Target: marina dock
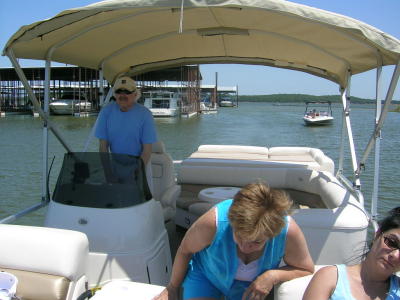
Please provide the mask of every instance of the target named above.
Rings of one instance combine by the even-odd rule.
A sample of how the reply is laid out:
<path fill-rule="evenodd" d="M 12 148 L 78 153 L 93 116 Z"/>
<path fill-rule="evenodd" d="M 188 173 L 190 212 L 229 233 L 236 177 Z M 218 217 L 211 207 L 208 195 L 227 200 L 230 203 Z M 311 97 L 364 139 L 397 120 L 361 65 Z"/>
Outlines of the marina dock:
<path fill-rule="evenodd" d="M 209 107 L 218 107 L 219 99 L 223 99 L 228 96 L 237 102 L 237 87 L 221 87 L 216 85 L 202 85 L 199 66 L 183 66 L 145 73 L 134 77 L 143 95 L 148 91 L 166 91 L 178 93 L 181 98 L 179 102 L 180 114 L 184 117 L 190 117 L 201 113 L 201 102 L 205 103 Z M 87 68 L 69 66 L 65 67 L 52 67 L 50 83 L 50 102 L 60 99 L 68 93 L 75 102 L 87 101 L 91 104 L 87 107 L 80 105 L 78 110 L 71 111 L 71 115 L 82 117 L 90 116 L 98 113 L 106 95 L 110 88 L 110 84 L 105 80 L 100 78 L 99 71 Z M 38 113 L 34 111 L 32 102 L 13 68 L 0 68 L 0 117 L 12 114 L 21 114 L 38 116 Z M 43 67 L 30 67 L 23 70 L 37 98 L 43 107 L 44 97 L 45 71 Z M 142 105 L 145 101 L 143 96 L 139 101 Z"/>

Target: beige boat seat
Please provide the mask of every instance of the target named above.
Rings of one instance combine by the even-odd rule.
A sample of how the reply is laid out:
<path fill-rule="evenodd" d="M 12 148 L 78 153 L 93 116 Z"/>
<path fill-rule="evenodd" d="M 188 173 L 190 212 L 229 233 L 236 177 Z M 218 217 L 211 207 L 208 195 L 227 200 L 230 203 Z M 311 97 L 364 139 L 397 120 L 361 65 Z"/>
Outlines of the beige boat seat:
<path fill-rule="evenodd" d="M 271 147 L 271 148 L 256 146 L 226 145 L 202 145 L 184 161 L 185 165 L 222 166 L 248 167 L 261 168 L 304 168 L 319 171 L 327 171 L 334 174 L 334 164 L 333 160 L 324 154 L 320 149 L 307 147 Z"/>
<path fill-rule="evenodd" d="M 176 202 L 180 194 L 181 188 L 176 182 L 173 161 L 170 155 L 166 152 L 165 147 L 163 142 L 159 141 L 152 145 L 151 165 L 152 167 L 153 195 L 154 199 L 161 202 L 165 222 L 174 219 L 176 211 Z"/>
<path fill-rule="evenodd" d="M 78 298 L 85 290 L 85 285 L 87 281 L 85 273 L 88 256 L 88 240 L 85 234 L 75 231 L 41 227 L 0 224 L 0 231 L 1 244 L 0 251 L 0 271 L 11 273 L 18 278 L 17 292 L 16 294 L 20 299 L 29 300 L 73 300 Z"/>
<path fill-rule="evenodd" d="M 199 196 L 207 188 L 242 187 L 246 184 L 260 180 L 265 181 L 272 187 L 282 189 L 288 192 L 294 203 L 293 217 L 302 229 L 308 244 L 311 256 L 316 264 L 324 264 L 345 263 L 357 253 L 355 249 L 362 246 L 367 237 L 368 217 L 355 197 L 328 171 L 317 171 L 304 168 L 279 167 L 275 168 L 266 167 L 262 164 L 246 165 L 226 164 L 212 165 L 187 163 L 185 159 L 180 166 L 177 179 L 182 188 L 181 195 L 177 202 L 177 211 L 175 219 L 175 223 L 179 226 L 187 228 L 201 215 L 222 199 L 215 199 L 214 203 L 209 201 L 204 202 Z"/>
<path fill-rule="evenodd" d="M 302 300 L 305 291 L 307 287 L 313 276 L 317 271 L 327 265 L 315 265 L 314 274 L 298 278 L 279 284 L 274 286 L 274 300 Z"/>

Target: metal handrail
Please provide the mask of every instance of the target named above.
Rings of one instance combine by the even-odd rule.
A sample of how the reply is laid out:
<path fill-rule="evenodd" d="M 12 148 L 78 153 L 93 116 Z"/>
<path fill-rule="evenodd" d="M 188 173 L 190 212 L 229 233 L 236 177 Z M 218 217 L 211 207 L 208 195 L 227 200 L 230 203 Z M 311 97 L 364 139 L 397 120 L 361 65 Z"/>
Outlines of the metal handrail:
<path fill-rule="evenodd" d="M 0 220 L 0 224 L 8 224 L 15 221 L 20 218 L 32 212 L 44 207 L 48 205 L 49 201 L 43 201 L 23 210 L 19 212 L 9 216 Z"/>

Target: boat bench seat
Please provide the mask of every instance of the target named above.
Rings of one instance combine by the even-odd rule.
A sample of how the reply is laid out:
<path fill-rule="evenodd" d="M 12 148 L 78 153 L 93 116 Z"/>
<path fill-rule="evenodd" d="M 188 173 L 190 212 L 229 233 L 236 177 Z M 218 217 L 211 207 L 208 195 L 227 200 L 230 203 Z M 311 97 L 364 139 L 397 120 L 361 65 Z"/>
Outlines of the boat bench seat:
<path fill-rule="evenodd" d="M 320 171 L 326 171 L 334 173 L 334 162 L 319 149 L 306 147 L 270 147 L 272 148 L 253 146 L 227 145 L 201 145 L 196 152 L 192 153 L 189 158 L 184 160 L 184 164 L 218 166 L 233 165 L 239 167 L 260 167 L 264 168 L 268 167 L 275 168 L 305 168 Z"/>
<path fill-rule="evenodd" d="M 314 207 L 334 209 L 338 207 L 346 200 L 348 191 L 341 185 L 333 175 L 328 172 L 319 172 L 307 169 L 297 168 L 263 168 L 220 166 L 186 165 L 183 162 L 178 173 L 178 182 L 182 187 L 181 197 L 178 201 L 178 206 L 183 208 L 189 205 L 186 198 L 188 190 L 198 192 L 203 188 L 213 186 L 231 186 L 242 187 L 247 184 L 258 181 L 262 181 L 268 183 L 271 187 L 288 190 L 289 194 L 296 195 L 294 201 L 299 204 Z M 311 198 L 317 200 L 315 206 L 309 203 L 304 202 L 311 202 Z M 197 198 L 192 201 L 198 202 Z M 192 185 L 190 188 L 186 185 Z"/>
<path fill-rule="evenodd" d="M 86 276 L 85 274 L 88 255 L 88 241 L 86 235 L 81 232 L 43 227 L 12 225 L 0 224 L 0 231 L 1 242 L 0 253 L 0 271 L 8 272 L 16 276 L 18 280 L 17 291 L 16 295 L 22 299 L 37 300 L 70 300 L 75 299 L 81 295 L 85 290 Z"/>
<path fill-rule="evenodd" d="M 202 201 L 198 199 L 198 195 L 201 190 L 214 187 L 213 185 L 201 184 L 194 185 L 190 184 L 182 184 L 181 189 L 181 193 L 177 201 L 177 207 L 181 209 L 186 210 L 191 213 L 195 215 L 199 216 L 203 214 L 216 204 L 211 202 Z M 292 208 L 297 209 L 320 208 L 326 208 L 321 200 L 321 198 L 319 195 L 292 189 L 283 188 L 293 201 L 293 205 Z"/>
<path fill-rule="evenodd" d="M 259 181 L 268 183 L 270 187 L 282 189 L 288 192 L 294 203 L 293 217 L 302 229 L 308 243 L 311 256 L 316 264 L 327 264 L 344 263 L 356 253 L 355 248 L 362 247 L 367 237 L 368 218 L 357 199 L 344 187 L 332 173 L 324 171 L 317 171 L 304 168 L 280 168 L 265 167 L 221 165 L 216 166 L 187 163 L 185 159 L 179 168 L 177 180 L 183 190 L 177 202 L 177 210 L 175 223 L 179 226 L 188 228 L 199 216 L 216 204 L 209 201 L 202 201 L 198 200 L 198 194 L 202 189 L 212 187 L 242 187 L 247 184 Z"/>

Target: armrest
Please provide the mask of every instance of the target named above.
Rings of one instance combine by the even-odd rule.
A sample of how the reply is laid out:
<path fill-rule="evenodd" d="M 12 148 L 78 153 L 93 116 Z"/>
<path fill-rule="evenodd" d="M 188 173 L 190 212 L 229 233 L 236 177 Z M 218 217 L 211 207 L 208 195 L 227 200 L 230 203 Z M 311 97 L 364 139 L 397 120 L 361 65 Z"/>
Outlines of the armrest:
<path fill-rule="evenodd" d="M 168 206 L 173 207 L 174 211 L 176 207 L 176 202 L 181 192 L 181 186 L 179 185 L 174 185 L 170 187 L 163 193 L 160 201 L 163 207 Z"/>
<path fill-rule="evenodd" d="M 314 275 L 309 275 L 302 277 L 296 278 L 279 284 L 274 287 L 274 299 L 285 300 L 301 300 L 306 289 L 309 283 L 313 276 Z M 321 268 L 326 265 L 315 265 L 314 274 Z"/>

